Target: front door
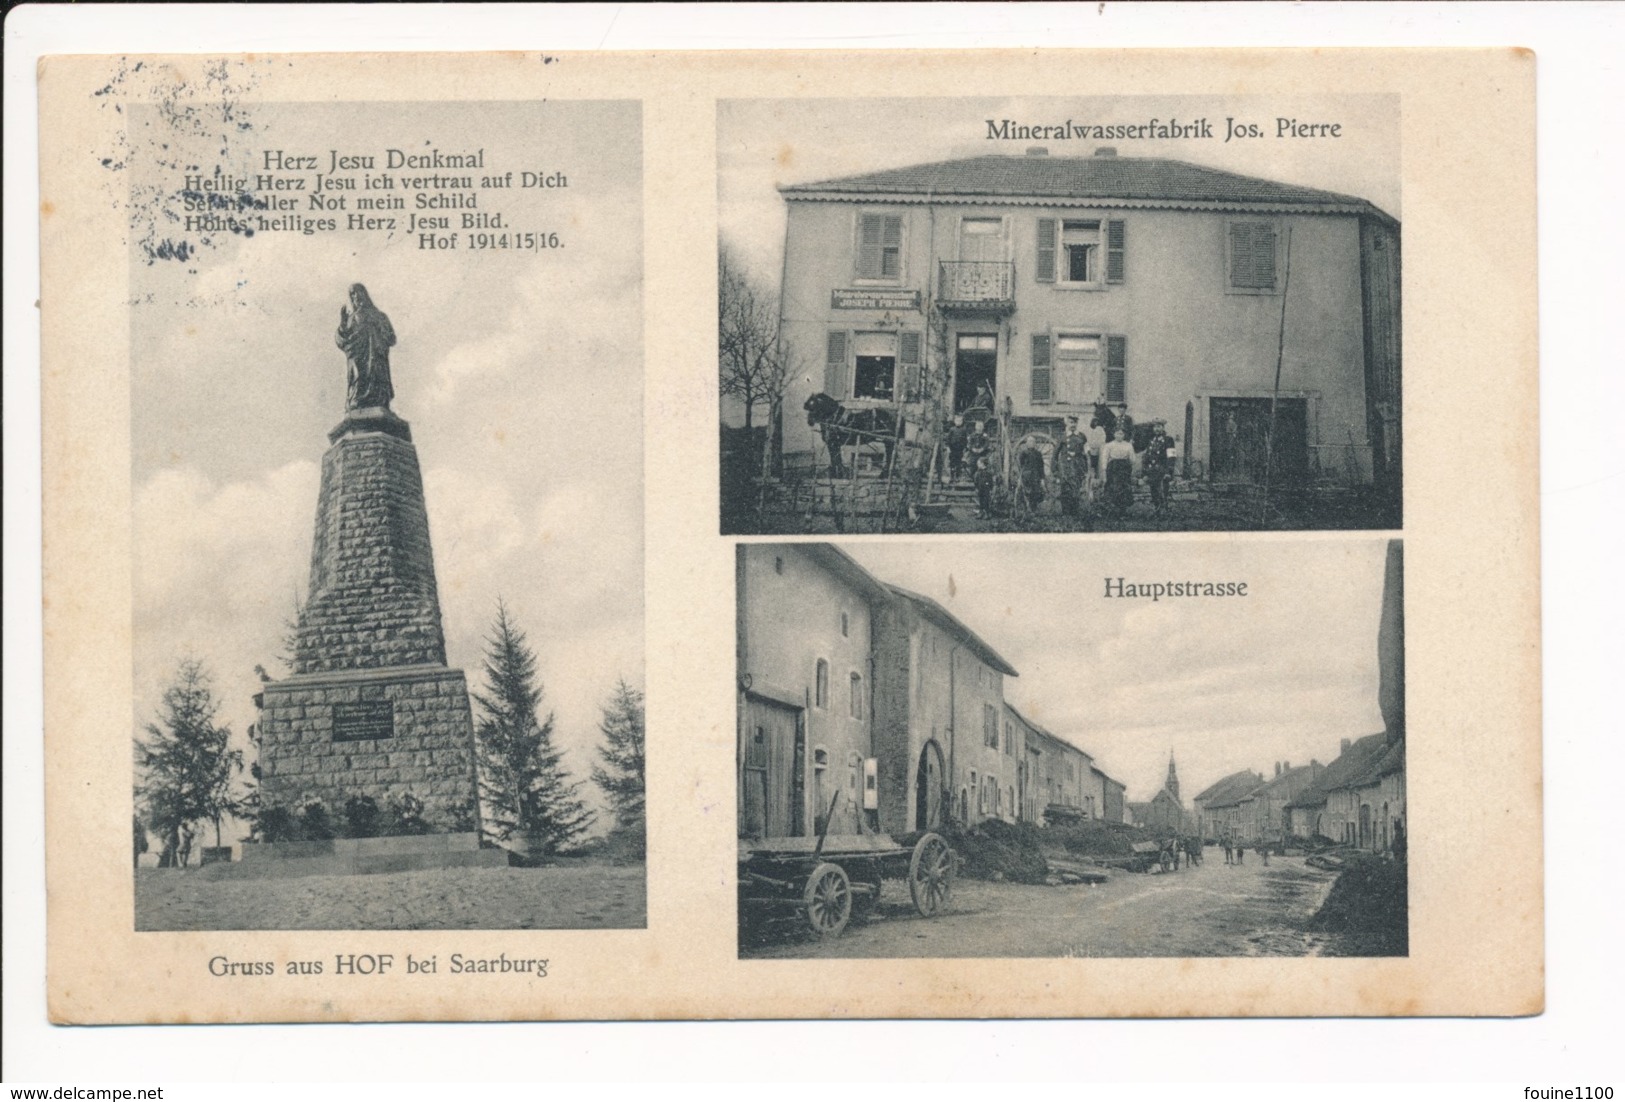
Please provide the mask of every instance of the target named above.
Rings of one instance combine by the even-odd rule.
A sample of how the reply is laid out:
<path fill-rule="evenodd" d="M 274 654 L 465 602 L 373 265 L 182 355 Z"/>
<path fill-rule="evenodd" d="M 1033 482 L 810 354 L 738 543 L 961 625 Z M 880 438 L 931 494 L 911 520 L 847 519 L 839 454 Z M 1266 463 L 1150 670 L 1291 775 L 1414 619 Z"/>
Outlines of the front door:
<path fill-rule="evenodd" d="M 954 413 L 961 413 L 978 406 L 994 413 L 992 396 L 996 394 L 997 334 L 960 334 L 957 339 L 955 364 Z"/>
<path fill-rule="evenodd" d="M 940 750 L 935 742 L 928 742 L 922 750 L 917 769 L 915 803 L 916 809 L 915 830 L 931 830 L 940 827 L 943 819 L 944 769 Z"/>
<path fill-rule="evenodd" d="M 1267 477 L 1279 486 L 1303 481 L 1308 471 L 1307 434 L 1307 402 L 1301 398 L 1280 398 L 1276 404 L 1273 449 L 1267 447 L 1270 429 L 1271 398 L 1221 398 L 1209 399 L 1210 476 L 1214 481 L 1263 483 Z M 1268 450 L 1274 450 L 1273 463 L 1267 462 Z"/>
<path fill-rule="evenodd" d="M 738 831 L 740 836 L 752 838 L 798 836 L 804 833 L 802 743 L 800 711 L 753 695 L 747 699 L 740 749 L 741 770 Z"/>

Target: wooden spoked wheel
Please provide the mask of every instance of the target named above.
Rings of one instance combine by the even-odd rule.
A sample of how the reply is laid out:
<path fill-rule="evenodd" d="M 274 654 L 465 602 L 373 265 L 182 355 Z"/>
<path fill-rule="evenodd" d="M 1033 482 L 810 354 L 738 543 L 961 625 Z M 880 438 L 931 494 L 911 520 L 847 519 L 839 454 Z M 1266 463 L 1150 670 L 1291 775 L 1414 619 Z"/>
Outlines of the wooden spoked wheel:
<path fill-rule="evenodd" d="M 839 866 L 822 862 L 814 870 L 807 883 L 804 893 L 805 913 L 812 931 L 820 938 L 832 938 L 838 936 L 845 928 L 851 917 L 853 905 L 853 893 L 847 874 Z"/>
<path fill-rule="evenodd" d="M 930 917 L 947 904 L 951 895 L 955 869 L 955 855 L 945 839 L 934 833 L 926 833 L 916 844 L 910 859 L 909 878 L 910 893 L 916 909 L 922 916 Z"/>

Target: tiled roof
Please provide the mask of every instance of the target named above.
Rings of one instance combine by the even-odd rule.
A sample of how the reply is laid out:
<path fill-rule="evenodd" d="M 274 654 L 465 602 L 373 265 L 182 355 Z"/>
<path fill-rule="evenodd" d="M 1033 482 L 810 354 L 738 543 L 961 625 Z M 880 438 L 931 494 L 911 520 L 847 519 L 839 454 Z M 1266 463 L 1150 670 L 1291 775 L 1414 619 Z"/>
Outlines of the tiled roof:
<path fill-rule="evenodd" d="M 1378 209 L 1359 197 L 1249 176 L 1172 159 L 1110 156 L 1070 157 L 987 155 L 904 167 L 783 187 L 779 190 L 789 198 L 834 197 L 838 195 L 897 195 L 1122 200 L 1172 205 L 1225 203 L 1274 204 L 1288 207 L 1335 208 L 1346 214 Z"/>
<path fill-rule="evenodd" d="M 1368 783 L 1384 774 L 1377 771 L 1395 748 L 1388 745 L 1386 733 L 1376 733 L 1354 741 L 1349 748 L 1327 766 L 1322 775 L 1287 806 L 1292 807 L 1311 807 L 1324 803 L 1328 793 L 1335 790 L 1357 786 Z M 1403 768 L 1403 742 L 1397 744 L 1399 768 Z"/>
<path fill-rule="evenodd" d="M 1244 770 L 1225 777 L 1195 797 L 1195 801 L 1201 803 L 1208 808 L 1231 806 L 1253 794 L 1265 782 L 1261 774 Z"/>
<path fill-rule="evenodd" d="M 987 643 L 933 599 L 893 585 L 888 585 L 889 589 L 898 596 L 913 604 L 926 616 L 957 637 L 991 667 L 1008 676 L 1019 676 L 1018 672 Z"/>

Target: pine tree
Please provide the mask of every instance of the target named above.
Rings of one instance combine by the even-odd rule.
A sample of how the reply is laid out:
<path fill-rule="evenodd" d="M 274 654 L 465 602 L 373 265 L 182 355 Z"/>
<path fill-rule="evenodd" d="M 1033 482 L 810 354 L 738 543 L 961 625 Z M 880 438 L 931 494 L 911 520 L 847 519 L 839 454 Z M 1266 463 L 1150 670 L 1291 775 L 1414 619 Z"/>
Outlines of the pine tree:
<path fill-rule="evenodd" d="M 645 832 L 645 719 L 643 693 L 630 688 L 622 678 L 617 683 L 610 701 L 604 708 L 600 729 L 605 741 L 598 751 L 602 764 L 593 766 L 592 779 L 605 792 L 615 813 L 617 830 L 633 837 L 640 853 Z"/>
<path fill-rule="evenodd" d="M 243 752 L 229 748 L 230 729 L 214 723 L 219 706 L 212 692 L 211 679 L 200 662 L 189 659 L 181 663 L 174 680 L 163 695 L 159 722 L 145 725 L 146 739 L 136 738 L 136 758 L 139 768 L 136 795 L 146 822 L 163 841 L 161 865 L 186 864 L 195 824 L 213 823 L 218 847 L 222 819 L 241 809 L 234 783 L 243 766 Z"/>
<path fill-rule="evenodd" d="M 596 817 L 577 796 L 582 782 L 570 782 L 562 764 L 563 752 L 553 742 L 554 715 L 550 712 L 540 723 L 537 717 L 544 693 L 536 683 L 536 661 L 524 635 L 508 615 L 504 604 L 499 601 L 497 619 L 488 638 L 484 670 L 487 692 L 472 694 L 482 713 L 476 729 L 480 787 L 486 832 L 497 843 L 518 837 L 526 841 L 532 854 L 556 853 L 584 834 Z"/>

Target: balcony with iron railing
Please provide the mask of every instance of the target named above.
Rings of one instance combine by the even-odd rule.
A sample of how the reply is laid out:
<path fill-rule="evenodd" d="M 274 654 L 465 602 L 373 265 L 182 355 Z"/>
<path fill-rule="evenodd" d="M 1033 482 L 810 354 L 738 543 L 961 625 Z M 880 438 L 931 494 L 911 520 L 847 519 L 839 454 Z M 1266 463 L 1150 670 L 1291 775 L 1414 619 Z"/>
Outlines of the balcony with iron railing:
<path fill-rule="evenodd" d="M 1014 311 L 1014 264 L 1006 261 L 940 261 L 937 306 L 945 313 L 1005 315 Z"/>

